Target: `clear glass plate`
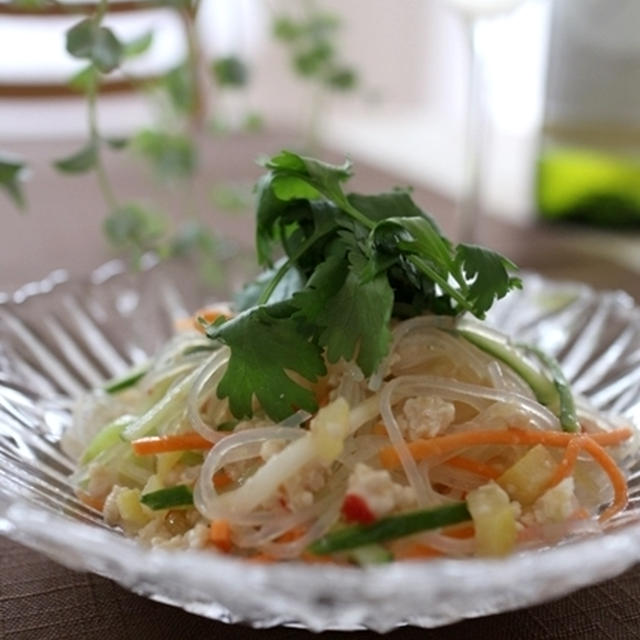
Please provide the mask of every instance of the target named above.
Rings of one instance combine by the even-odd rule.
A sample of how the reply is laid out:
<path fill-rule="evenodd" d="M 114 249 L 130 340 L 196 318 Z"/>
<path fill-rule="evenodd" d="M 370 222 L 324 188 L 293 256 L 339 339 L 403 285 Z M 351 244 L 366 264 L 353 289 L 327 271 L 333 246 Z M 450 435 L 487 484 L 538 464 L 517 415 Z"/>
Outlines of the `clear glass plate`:
<path fill-rule="evenodd" d="M 70 421 L 69 410 L 75 394 L 145 359 L 171 332 L 174 320 L 212 299 L 186 265 L 164 263 L 132 276 L 118 263 L 109 263 L 84 282 L 68 281 L 63 271 L 0 298 L 0 532 L 72 568 L 97 572 L 140 594 L 217 620 L 247 623 L 256 627 L 290 624 L 316 630 L 370 628 L 381 632 L 405 624 L 429 627 L 534 604 L 618 574 L 640 559 L 639 465 L 631 466 L 630 501 L 627 510 L 612 521 L 604 534 L 573 541 L 554 548 L 519 553 L 500 560 L 466 559 L 394 564 L 366 569 L 288 564 L 259 566 L 207 552 L 148 550 L 104 525 L 99 515 L 77 501 L 66 479 L 74 464 L 59 450 L 59 439 Z M 628 296 L 618 292 L 597 293 L 583 285 L 550 282 L 534 275 L 525 275 L 525 288 L 497 304 L 489 322 L 522 340 L 536 343 L 558 358 L 575 388 L 601 409 L 626 416 L 636 427 L 640 426 L 640 313 Z"/>

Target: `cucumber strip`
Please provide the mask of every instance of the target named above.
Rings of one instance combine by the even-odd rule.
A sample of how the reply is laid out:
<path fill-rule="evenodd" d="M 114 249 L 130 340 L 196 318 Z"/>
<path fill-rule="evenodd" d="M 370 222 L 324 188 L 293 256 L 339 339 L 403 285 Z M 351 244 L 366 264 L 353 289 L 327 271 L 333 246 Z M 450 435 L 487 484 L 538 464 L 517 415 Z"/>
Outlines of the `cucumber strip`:
<path fill-rule="evenodd" d="M 517 349 L 498 334 L 494 334 L 484 328 L 480 329 L 462 322 L 455 330 L 458 334 L 483 351 L 502 361 L 516 372 L 530 387 L 538 401 L 555 412 L 559 411 L 560 401 L 558 390 L 553 382 L 537 369 L 528 363 Z"/>
<path fill-rule="evenodd" d="M 183 508 L 193 506 L 193 495 L 191 489 L 185 485 L 178 485 L 173 487 L 162 489 L 142 495 L 140 499 L 141 503 L 153 510 L 161 510 L 173 508 Z"/>
<path fill-rule="evenodd" d="M 528 345 L 521 345 L 527 350 L 534 354 L 549 371 L 551 375 L 559 397 L 560 405 L 559 415 L 561 426 L 564 431 L 574 433 L 580 431 L 580 425 L 577 416 L 573 395 L 569 384 L 557 360 L 536 347 Z"/>
<path fill-rule="evenodd" d="M 358 525 L 346 527 L 330 533 L 312 543 L 308 548 L 310 552 L 319 555 L 358 548 L 367 545 L 375 544 L 410 535 L 418 532 L 455 524 L 470 520 L 471 516 L 464 501 L 440 506 L 431 509 L 415 511 L 396 516 L 383 518 L 369 525 Z"/>
<path fill-rule="evenodd" d="M 121 435 L 124 429 L 134 421 L 136 417 L 128 414 L 121 416 L 104 426 L 92 439 L 80 458 L 81 464 L 86 464 L 92 461 L 102 452 L 121 442 Z"/>
<path fill-rule="evenodd" d="M 211 341 L 210 340 L 211 344 L 204 344 L 188 347 L 184 350 L 183 355 L 186 356 L 191 355 L 197 353 L 217 351 L 220 347 L 219 343 L 216 341 Z"/>
<path fill-rule="evenodd" d="M 372 544 L 356 548 L 349 553 L 349 559 L 361 567 L 387 563 L 392 562 L 394 558 L 392 553 L 383 546 L 376 544 Z"/>
<path fill-rule="evenodd" d="M 218 431 L 230 432 L 234 430 L 237 425 L 239 424 L 239 420 L 230 420 L 219 424 L 215 428 L 215 430 Z"/>
<path fill-rule="evenodd" d="M 122 438 L 131 441 L 144 436 L 154 431 L 160 426 L 178 418 L 184 410 L 187 397 L 196 378 L 200 373 L 202 367 L 198 367 L 169 390 L 164 397 L 138 418 L 123 431 Z"/>
<path fill-rule="evenodd" d="M 122 376 L 113 379 L 107 382 L 103 387 L 106 392 L 112 394 L 117 393 L 136 384 L 148 371 L 148 364 L 142 365 L 132 369 Z"/>

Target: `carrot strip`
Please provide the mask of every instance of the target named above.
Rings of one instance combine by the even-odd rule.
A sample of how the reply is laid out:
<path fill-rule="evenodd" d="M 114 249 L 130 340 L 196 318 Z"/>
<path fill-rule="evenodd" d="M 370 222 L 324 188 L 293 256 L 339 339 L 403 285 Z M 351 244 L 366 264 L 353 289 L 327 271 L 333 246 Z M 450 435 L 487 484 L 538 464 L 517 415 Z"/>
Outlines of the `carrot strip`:
<path fill-rule="evenodd" d="M 608 520 L 616 514 L 624 509 L 628 501 L 628 493 L 627 484 L 624 476 L 614 460 L 592 436 L 584 436 L 584 448 L 602 468 L 609 478 L 614 490 L 614 499 L 612 503 L 599 517 L 599 522 L 604 522 Z"/>
<path fill-rule="evenodd" d="M 548 490 L 554 487 L 572 474 L 580 451 L 584 446 L 584 440 L 583 436 L 578 436 L 569 443 L 562 459 L 558 465 L 553 475 L 543 490 L 543 493 Z"/>
<path fill-rule="evenodd" d="M 190 450 L 206 450 L 212 447 L 213 443 L 195 432 L 190 432 L 179 434 L 147 437 L 140 438 L 131 442 L 132 448 L 135 454 L 140 456 L 177 451 Z"/>
<path fill-rule="evenodd" d="M 381 422 L 377 422 L 372 429 L 372 433 L 375 435 L 383 436 L 387 436 L 387 431 L 385 425 Z"/>
<path fill-rule="evenodd" d="M 325 555 L 317 555 L 307 551 L 304 551 L 300 556 L 300 561 L 310 564 L 331 564 L 336 565 L 347 566 L 349 563 L 342 559 L 337 559 L 329 554 Z"/>
<path fill-rule="evenodd" d="M 394 560 L 430 559 L 444 556 L 441 552 L 426 544 L 417 542 L 415 542 L 410 544 L 404 545 L 396 551 L 394 553 Z"/>
<path fill-rule="evenodd" d="M 285 532 L 276 539 L 276 542 L 281 543 L 285 543 L 292 542 L 302 537 L 306 532 L 307 528 L 303 526 L 297 526 L 290 530 Z"/>
<path fill-rule="evenodd" d="M 525 430 L 511 428 L 506 430 L 484 430 L 445 435 L 428 439 L 419 439 L 407 444 L 409 450 L 414 459 L 419 461 L 433 456 L 445 454 L 455 450 L 471 446 L 491 444 L 518 445 L 530 445 L 541 444 L 557 447 L 567 447 L 573 438 L 584 436 L 563 432 L 556 432 Z M 593 442 L 605 446 L 617 444 L 629 438 L 633 434 L 630 428 L 624 428 L 613 431 L 589 435 Z M 380 459 L 383 466 L 390 469 L 395 468 L 400 464 L 399 456 L 393 446 L 389 446 L 382 449 L 380 453 Z"/>
<path fill-rule="evenodd" d="M 591 517 L 589 512 L 584 507 L 580 507 L 572 514 L 571 518 L 577 520 L 583 520 L 587 519 Z"/>
<path fill-rule="evenodd" d="M 250 562 L 261 564 L 269 564 L 273 563 L 277 561 L 277 559 L 269 554 L 264 552 L 260 552 L 250 556 L 247 556 L 246 559 Z"/>
<path fill-rule="evenodd" d="M 455 456 L 445 461 L 446 465 L 459 469 L 465 470 L 488 479 L 497 479 L 502 473 L 490 465 L 479 462 L 470 458 L 459 456 Z"/>
<path fill-rule="evenodd" d="M 229 313 L 216 308 L 205 308 L 197 311 L 193 314 L 193 316 L 180 318 L 175 321 L 174 325 L 177 331 L 186 331 L 195 329 L 201 333 L 205 332 L 204 328 L 199 321 L 199 318 L 203 318 L 207 323 L 212 323 L 220 317 L 230 317 Z"/>
<path fill-rule="evenodd" d="M 315 389 L 315 393 L 316 401 L 319 407 L 325 407 L 329 402 L 329 397 L 331 389 L 328 382 L 328 378 L 322 378 L 317 384 Z"/>
<path fill-rule="evenodd" d="M 446 528 L 442 530 L 443 534 L 449 537 L 457 539 L 466 539 L 474 537 L 475 533 L 475 529 L 473 525 L 469 525 L 459 526 L 455 526 Z"/>
<path fill-rule="evenodd" d="M 216 489 L 220 489 L 225 487 L 233 483 L 232 479 L 224 470 L 220 470 L 213 475 L 213 484 Z"/>
<path fill-rule="evenodd" d="M 227 553 L 231 550 L 232 546 L 231 535 L 231 529 L 229 521 L 225 519 L 217 519 L 211 521 L 209 529 L 209 540 L 221 551 Z"/>
<path fill-rule="evenodd" d="M 78 490 L 76 493 L 77 498 L 84 504 L 98 511 L 102 512 L 104 505 L 104 498 L 97 498 L 83 491 Z"/>

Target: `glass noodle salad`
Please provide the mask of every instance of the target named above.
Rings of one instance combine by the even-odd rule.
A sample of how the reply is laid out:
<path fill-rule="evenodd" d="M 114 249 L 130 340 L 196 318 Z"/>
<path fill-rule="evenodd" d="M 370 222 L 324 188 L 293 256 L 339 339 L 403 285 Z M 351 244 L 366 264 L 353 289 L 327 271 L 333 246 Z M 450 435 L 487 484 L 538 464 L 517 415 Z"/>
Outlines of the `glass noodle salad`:
<path fill-rule="evenodd" d="M 377 195 L 345 194 L 342 184 L 352 175 L 349 163 L 337 167 L 285 151 L 264 162 L 267 172 L 257 185 L 257 253 L 264 271 L 239 294 L 234 306 L 203 309 L 176 327 L 176 333 L 147 364 L 79 399 L 74 426 L 66 436 L 67 449 L 81 451 L 73 479 L 80 499 L 103 513 L 106 522 L 150 545 L 165 548 L 201 548 L 263 562 L 285 560 L 365 565 L 398 560 L 501 555 L 597 531 L 627 505 L 626 467 L 634 440 L 631 426 L 597 413 L 573 394 L 556 361 L 532 346 L 518 344 L 480 323 L 493 302 L 521 284 L 510 260 L 479 246 L 452 244 L 403 189 Z"/>

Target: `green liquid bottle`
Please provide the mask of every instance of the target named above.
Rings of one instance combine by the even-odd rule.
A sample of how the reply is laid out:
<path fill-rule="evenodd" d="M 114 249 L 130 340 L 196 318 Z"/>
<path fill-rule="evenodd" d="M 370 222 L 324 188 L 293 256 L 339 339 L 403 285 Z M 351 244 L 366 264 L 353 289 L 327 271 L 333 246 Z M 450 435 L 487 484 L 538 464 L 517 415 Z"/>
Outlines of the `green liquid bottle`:
<path fill-rule="evenodd" d="M 577 222 L 613 228 L 640 226 L 640 0 L 555 0 L 552 12 L 544 122 L 536 176 L 536 194 L 538 211 L 544 219 Z"/>

